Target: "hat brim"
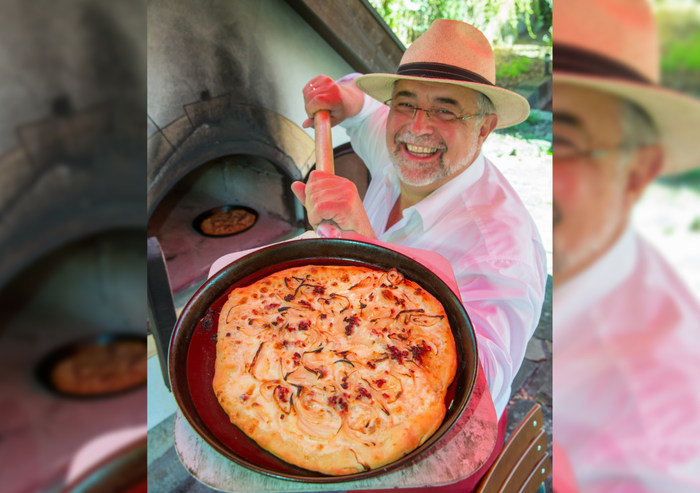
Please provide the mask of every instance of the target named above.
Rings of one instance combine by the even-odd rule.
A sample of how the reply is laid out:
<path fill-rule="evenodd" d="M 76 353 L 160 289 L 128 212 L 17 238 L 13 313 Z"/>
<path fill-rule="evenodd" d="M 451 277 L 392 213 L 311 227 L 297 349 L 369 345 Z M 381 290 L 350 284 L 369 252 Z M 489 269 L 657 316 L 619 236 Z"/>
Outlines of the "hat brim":
<path fill-rule="evenodd" d="M 661 144 L 664 148 L 665 157 L 662 174 L 676 174 L 700 167 L 700 139 L 698 135 L 700 128 L 700 100 L 659 86 L 613 79 L 555 71 L 553 76 L 556 83 L 565 83 L 598 90 L 635 103 L 647 113 L 653 122 L 658 132 Z"/>
<path fill-rule="evenodd" d="M 395 82 L 399 80 L 412 80 L 420 82 L 431 82 L 446 83 L 465 87 L 485 94 L 493 103 L 498 120 L 497 128 L 506 128 L 522 122 L 529 116 L 530 108 L 529 104 L 525 98 L 518 94 L 502 88 L 485 84 L 419 77 L 412 77 L 393 74 L 369 74 L 358 77 L 355 81 L 356 86 L 368 95 L 381 102 L 391 99 Z"/>

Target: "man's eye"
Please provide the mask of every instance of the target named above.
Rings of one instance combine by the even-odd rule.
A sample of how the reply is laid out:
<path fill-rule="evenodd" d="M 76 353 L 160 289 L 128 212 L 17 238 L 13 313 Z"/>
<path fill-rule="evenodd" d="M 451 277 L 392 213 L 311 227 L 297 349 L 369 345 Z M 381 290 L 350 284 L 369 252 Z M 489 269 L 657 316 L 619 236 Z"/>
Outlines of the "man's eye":
<path fill-rule="evenodd" d="M 435 113 L 446 116 L 453 116 L 456 114 L 451 111 L 444 109 L 437 109 L 433 110 Z"/>
<path fill-rule="evenodd" d="M 397 106 L 401 108 L 413 109 L 414 107 L 412 104 L 403 102 L 399 102 L 398 104 L 397 102 Z"/>

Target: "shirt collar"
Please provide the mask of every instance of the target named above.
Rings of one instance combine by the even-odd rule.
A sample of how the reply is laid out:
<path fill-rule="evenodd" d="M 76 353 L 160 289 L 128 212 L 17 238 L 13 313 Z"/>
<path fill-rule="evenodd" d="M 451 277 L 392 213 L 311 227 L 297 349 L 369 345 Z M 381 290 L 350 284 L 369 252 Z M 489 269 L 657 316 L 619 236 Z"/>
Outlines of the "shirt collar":
<path fill-rule="evenodd" d="M 626 280 L 633 271 L 637 255 L 637 245 L 633 228 L 629 224 L 625 231 L 613 246 L 591 266 L 553 291 L 553 310 L 556 315 L 555 327 L 561 323 L 565 323 L 574 316 L 585 310 L 590 310 L 594 304 L 613 291 Z"/>
<path fill-rule="evenodd" d="M 403 211 L 404 217 L 409 218 L 415 211 L 419 214 L 422 220 L 424 230 L 428 230 L 448 209 L 451 201 L 465 191 L 480 179 L 484 172 L 485 166 L 485 160 L 481 151 L 474 161 L 461 173 L 451 180 L 446 183 L 415 205 Z M 398 175 L 394 168 L 386 175 L 392 179 L 398 180 Z"/>

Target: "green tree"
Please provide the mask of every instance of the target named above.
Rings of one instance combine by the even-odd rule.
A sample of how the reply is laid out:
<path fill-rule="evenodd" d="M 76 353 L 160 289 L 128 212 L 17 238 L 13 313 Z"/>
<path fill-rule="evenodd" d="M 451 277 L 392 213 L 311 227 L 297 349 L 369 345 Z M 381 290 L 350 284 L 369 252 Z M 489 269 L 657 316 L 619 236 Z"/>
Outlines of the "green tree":
<path fill-rule="evenodd" d="M 550 30 L 552 21 L 552 0 L 370 0 L 371 3 L 403 43 L 407 46 L 428 29 L 434 19 L 451 19 L 465 21 L 480 29 L 491 42 L 498 44 L 505 42 L 510 44 L 517 37 L 521 21 L 530 36 L 535 38 L 537 32 Z"/>

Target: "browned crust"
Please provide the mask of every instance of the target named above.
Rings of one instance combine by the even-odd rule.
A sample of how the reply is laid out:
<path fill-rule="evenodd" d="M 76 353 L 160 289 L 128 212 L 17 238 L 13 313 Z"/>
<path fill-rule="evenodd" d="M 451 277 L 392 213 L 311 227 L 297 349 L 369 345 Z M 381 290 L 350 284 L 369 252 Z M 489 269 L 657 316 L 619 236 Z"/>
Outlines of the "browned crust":
<path fill-rule="evenodd" d="M 445 393 L 456 372 L 456 352 L 454 340 L 441 304 L 415 283 L 361 267 L 305 266 L 276 273 L 248 287 L 232 291 L 221 312 L 218 333 L 216 368 L 213 387 L 219 401 L 232 422 L 262 447 L 286 461 L 304 468 L 334 475 L 351 474 L 383 466 L 400 458 L 416 448 L 437 430 L 445 415 Z"/>

